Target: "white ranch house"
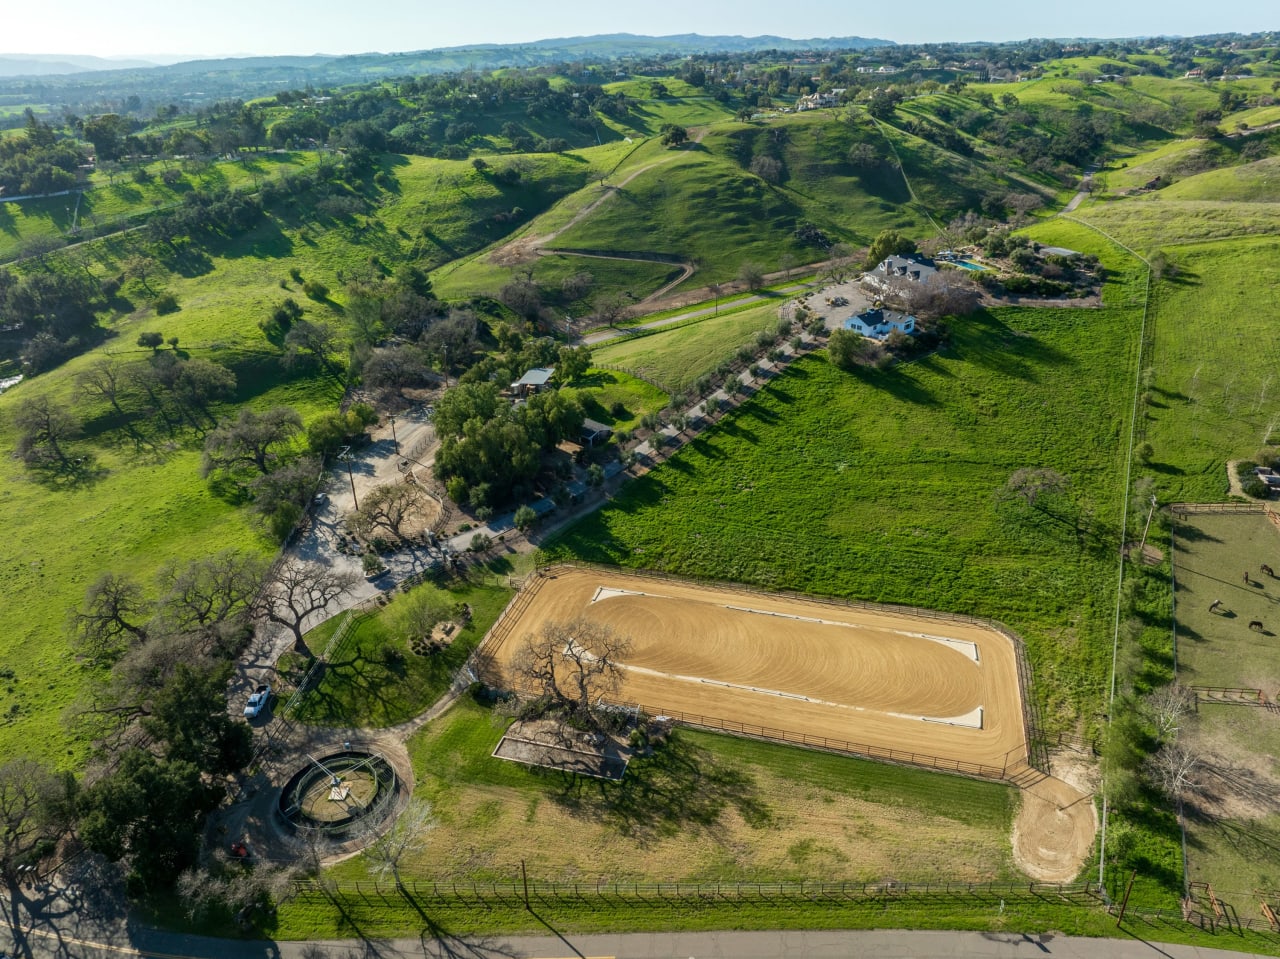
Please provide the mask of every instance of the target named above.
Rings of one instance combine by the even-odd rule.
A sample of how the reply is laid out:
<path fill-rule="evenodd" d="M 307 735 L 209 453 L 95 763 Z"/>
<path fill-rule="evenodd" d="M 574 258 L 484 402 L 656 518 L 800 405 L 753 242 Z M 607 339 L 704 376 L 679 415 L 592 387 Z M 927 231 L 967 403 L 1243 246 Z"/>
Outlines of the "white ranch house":
<path fill-rule="evenodd" d="M 896 330 L 908 335 L 914 332 L 916 321 L 914 316 L 877 308 L 870 308 L 852 317 L 844 322 L 844 328 L 856 332 L 865 337 L 877 340 L 883 340 Z"/>
<path fill-rule="evenodd" d="M 863 275 L 863 285 L 881 292 L 900 281 L 927 283 L 939 272 L 931 263 L 911 257 L 897 256 L 888 256 L 871 270 Z"/>

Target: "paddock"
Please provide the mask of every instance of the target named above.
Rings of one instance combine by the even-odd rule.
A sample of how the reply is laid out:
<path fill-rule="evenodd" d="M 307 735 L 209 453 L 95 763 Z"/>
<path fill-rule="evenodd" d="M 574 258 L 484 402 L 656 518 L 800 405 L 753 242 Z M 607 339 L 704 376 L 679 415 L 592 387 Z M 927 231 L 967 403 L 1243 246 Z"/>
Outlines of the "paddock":
<path fill-rule="evenodd" d="M 518 649 L 548 623 L 586 617 L 631 638 L 634 646 L 623 665 L 619 702 L 641 705 L 646 712 L 722 729 L 995 777 L 1026 770 L 1027 752 L 1017 654 L 1013 640 L 996 629 L 974 621 L 910 614 L 889 608 L 852 605 L 591 568 L 555 567 L 531 578 L 484 642 L 482 658 L 498 682 L 515 684 L 509 666 Z"/>

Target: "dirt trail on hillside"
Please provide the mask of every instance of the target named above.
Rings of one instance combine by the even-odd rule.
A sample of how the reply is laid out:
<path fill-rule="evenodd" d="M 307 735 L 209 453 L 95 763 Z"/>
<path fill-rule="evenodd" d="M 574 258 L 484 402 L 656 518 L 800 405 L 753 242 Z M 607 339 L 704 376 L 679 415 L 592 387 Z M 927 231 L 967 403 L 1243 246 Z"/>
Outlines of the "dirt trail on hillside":
<path fill-rule="evenodd" d="M 554 240 L 590 216 L 603 204 L 613 197 L 637 177 L 674 159 L 680 153 L 671 152 L 656 160 L 632 171 L 616 184 L 605 184 L 601 177 L 602 193 L 575 214 L 567 223 L 551 232 L 543 235 L 531 234 L 515 238 L 489 255 L 488 261 L 500 266 L 514 266 L 529 262 L 535 257 L 553 252 L 544 249 Z M 705 134 L 705 129 L 690 130 L 690 143 L 699 143 Z M 693 270 L 692 264 L 683 264 L 689 273 L 676 282 L 682 282 Z M 553 251 L 562 255 L 578 255 L 570 251 Z M 638 259 L 620 254 L 616 259 Z"/>

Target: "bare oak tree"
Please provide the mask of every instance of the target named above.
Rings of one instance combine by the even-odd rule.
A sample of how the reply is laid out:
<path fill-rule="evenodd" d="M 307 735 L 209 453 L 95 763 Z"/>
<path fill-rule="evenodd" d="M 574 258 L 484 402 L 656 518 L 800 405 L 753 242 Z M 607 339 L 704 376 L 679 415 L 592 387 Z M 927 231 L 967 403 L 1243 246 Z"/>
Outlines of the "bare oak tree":
<path fill-rule="evenodd" d="M 324 609 L 351 590 L 360 578 L 354 573 L 337 571 L 320 564 L 293 560 L 283 564 L 263 591 L 259 600 L 259 610 L 268 620 L 289 629 L 294 638 L 295 650 L 303 654 L 309 654 L 304 638 L 304 624 L 309 616 Z"/>
<path fill-rule="evenodd" d="M 1175 683 L 1160 688 L 1143 700 L 1143 709 L 1148 719 L 1155 728 L 1157 741 L 1163 744 L 1175 742 L 1183 725 L 1195 709 L 1195 692 L 1182 685 Z"/>
<path fill-rule="evenodd" d="M 400 868 L 404 859 L 425 847 L 431 832 L 438 824 L 429 801 L 412 797 L 390 828 L 365 849 L 370 871 L 378 878 L 391 878 L 398 888 L 402 888 Z"/>
<path fill-rule="evenodd" d="M 42 854 L 67 831 L 70 825 L 75 779 L 69 774 L 59 774 L 37 762 L 25 759 L 13 759 L 0 766 L 0 876 L 12 892 L 18 883 L 21 867 L 34 866 Z"/>
<path fill-rule="evenodd" d="M 511 662 L 514 677 L 518 682 L 549 698 L 554 704 L 593 724 L 596 720 L 595 707 L 602 698 L 615 694 L 621 685 L 625 659 L 633 650 L 633 641 L 607 625 L 580 618 L 571 621 L 548 623 L 539 635 L 528 637 Z"/>
<path fill-rule="evenodd" d="M 359 509 L 352 514 L 351 525 L 358 534 L 366 538 L 372 536 L 378 529 L 383 529 L 398 539 L 403 539 L 404 524 L 420 510 L 425 495 L 415 483 L 401 482 L 381 485 L 363 496 Z"/>
<path fill-rule="evenodd" d="M 261 557 L 226 549 L 212 556 L 191 561 L 183 565 L 171 564 L 162 569 L 159 580 L 162 596 L 158 618 L 167 631 L 193 633 L 236 619 L 249 611 L 267 573 Z"/>
<path fill-rule="evenodd" d="M 1199 757 L 1186 747 L 1178 743 L 1167 743 L 1145 761 L 1144 768 L 1154 785 L 1170 798 L 1180 802 L 1191 792 L 1199 788 L 1199 784 L 1196 774 L 1201 765 Z"/>
<path fill-rule="evenodd" d="M 145 599 L 141 586 L 127 577 L 113 573 L 104 573 L 88 588 L 82 608 L 72 614 L 71 628 L 73 644 L 85 659 L 96 666 L 114 663 L 131 645 L 146 640 L 146 624 L 151 614 L 151 606 Z"/>

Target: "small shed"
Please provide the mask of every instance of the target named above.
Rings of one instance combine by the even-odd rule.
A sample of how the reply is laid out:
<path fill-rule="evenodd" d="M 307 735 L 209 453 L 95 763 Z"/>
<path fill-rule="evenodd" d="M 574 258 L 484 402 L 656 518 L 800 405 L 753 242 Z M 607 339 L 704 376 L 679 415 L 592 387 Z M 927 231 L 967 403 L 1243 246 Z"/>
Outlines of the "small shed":
<path fill-rule="evenodd" d="M 519 380 L 511 384 L 511 391 L 514 395 L 523 397 L 541 392 L 548 384 L 555 372 L 554 368 L 531 368 Z"/>
<path fill-rule="evenodd" d="M 592 447 L 599 443 L 607 442 L 612 434 L 611 428 L 606 425 L 590 419 L 585 419 L 582 426 L 581 439 L 584 445 Z"/>

